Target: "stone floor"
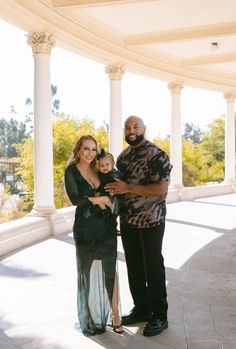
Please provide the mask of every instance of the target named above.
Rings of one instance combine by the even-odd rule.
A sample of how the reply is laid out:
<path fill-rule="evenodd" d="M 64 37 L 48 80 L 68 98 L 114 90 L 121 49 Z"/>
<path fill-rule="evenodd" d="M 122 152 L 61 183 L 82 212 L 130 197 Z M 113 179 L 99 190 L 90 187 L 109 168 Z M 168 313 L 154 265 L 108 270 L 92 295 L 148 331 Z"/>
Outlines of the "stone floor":
<path fill-rule="evenodd" d="M 115 349 L 119 348 L 140 349 L 236 349 L 236 194 L 229 195 L 200 199 L 190 202 L 179 202 L 168 205 L 167 224 L 163 250 L 167 272 L 169 309 L 169 328 L 158 336 L 146 338 L 142 335 L 143 323 L 138 326 L 126 327 L 123 335 L 117 335 L 109 327 L 105 334 L 92 337 L 85 337 L 77 329 L 75 252 L 71 234 L 49 239 L 21 250 L 0 260 L 0 349 L 33 349 L 37 348 L 52 349 L 85 349 L 106 348 Z M 132 306 L 132 301 L 129 293 L 124 256 L 119 237 L 119 268 L 120 288 L 123 312 L 129 311 Z"/>

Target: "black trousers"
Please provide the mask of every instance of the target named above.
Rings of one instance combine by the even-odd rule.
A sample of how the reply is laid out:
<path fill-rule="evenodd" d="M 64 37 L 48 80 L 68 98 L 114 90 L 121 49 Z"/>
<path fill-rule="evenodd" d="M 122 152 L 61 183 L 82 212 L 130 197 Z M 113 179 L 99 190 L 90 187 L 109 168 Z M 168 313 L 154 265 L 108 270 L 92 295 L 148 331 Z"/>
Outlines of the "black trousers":
<path fill-rule="evenodd" d="M 150 311 L 156 314 L 161 319 L 166 319 L 168 306 L 167 299 L 166 284 L 164 260 L 162 254 L 162 244 L 165 227 L 165 222 L 152 228 L 135 228 L 126 224 L 121 224 L 121 234 L 125 255 L 127 266 L 129 285 L 134 304 L 138 309 L 145 312 Z"/>

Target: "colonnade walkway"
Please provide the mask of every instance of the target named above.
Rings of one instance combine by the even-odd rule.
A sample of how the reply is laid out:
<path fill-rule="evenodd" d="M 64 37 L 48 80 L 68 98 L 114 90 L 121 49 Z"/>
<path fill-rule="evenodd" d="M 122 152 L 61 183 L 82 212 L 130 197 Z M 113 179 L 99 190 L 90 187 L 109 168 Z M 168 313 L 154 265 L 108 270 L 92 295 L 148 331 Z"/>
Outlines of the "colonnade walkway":
<path fill-rule="evenodd" d="M 142 335 L 144 323 L 126 328 L 122 335 L 115 334 L 109 326 L 105 334 L 89 337 L 83 336 L 77 328 L 76 299 L 76 279 L 75 254 L 72 235 L 70 234 L 51 238 L 21 250 L 2 259 L 0 265 L 0 349 L 33 349 L 37 348 L 52 349 L 87 349 L 104 348 L 115 349 L 119 348 L 140 349 L 236 349 L 236 194 L 232 194 L 183 202 L 168 204 L 167 223 L 163 249 L 167 274 L 167 284 L 169 307 L 169 328 L 157 336 L 147 338 Z M 133 307 L 128 288 L 125 261 L 120 239 L 119 237 L 119 269 L 120 289 L 123 312 L 127 312 Z"/>

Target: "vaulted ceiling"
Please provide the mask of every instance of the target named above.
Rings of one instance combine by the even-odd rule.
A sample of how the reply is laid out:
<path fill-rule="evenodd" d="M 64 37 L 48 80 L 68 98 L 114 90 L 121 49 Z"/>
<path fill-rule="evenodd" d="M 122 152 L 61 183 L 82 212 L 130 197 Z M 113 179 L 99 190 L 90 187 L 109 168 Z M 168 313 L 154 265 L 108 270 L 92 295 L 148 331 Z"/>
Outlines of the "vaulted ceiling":
<path fill-rule="evenodd" d="M 55 35 L 57 45 L 105 64 L 119 63 L 124 65 L 128 71 L 167 81 L 180 80 L 189 85 L 223 91 L 236 91 L 236 0 L 95 0 L 5 0 L 0 2 L 0 17 L 30 33 L 37 31 L 49 31 Z"/>

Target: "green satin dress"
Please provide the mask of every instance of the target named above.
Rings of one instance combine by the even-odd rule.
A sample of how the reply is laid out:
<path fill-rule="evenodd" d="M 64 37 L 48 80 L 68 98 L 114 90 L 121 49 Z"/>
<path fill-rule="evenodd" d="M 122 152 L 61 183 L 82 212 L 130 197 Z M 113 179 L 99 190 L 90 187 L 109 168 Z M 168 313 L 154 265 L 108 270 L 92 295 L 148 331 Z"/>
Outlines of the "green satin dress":
<path fill-rule="evenodd" d="M 103 211 L 96 205 L 93 205 L 87 198 L 95 195 L 96 191 L 101 192 L 101 187 L 94 189 L 91 184 L 86 181 L 75 165 L 69 165 L 65 172 L 65 184 L 66 190 L 72 204 L 76 206 L 75 219 L 73 229 L 73 233 L 76 250 L 77 271 L 78 279 L 77 306 L 79 319 L 82 332 L 86 335 L 94 335 L 105 332 L 111 309 L 111 305 L 114 286 L 116 267 L 117 254 L 116 217 L 112 214 L 110 208 Z"/>

